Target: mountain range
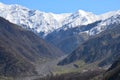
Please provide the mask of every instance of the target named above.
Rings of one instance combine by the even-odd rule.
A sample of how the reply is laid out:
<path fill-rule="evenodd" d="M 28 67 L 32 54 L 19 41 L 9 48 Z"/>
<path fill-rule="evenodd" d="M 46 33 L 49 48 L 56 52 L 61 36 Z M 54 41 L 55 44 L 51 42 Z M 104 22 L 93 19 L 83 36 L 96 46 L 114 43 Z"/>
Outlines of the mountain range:
<path fill-rule="evenodd" d="M 119 52 L 120 48 L 119 50 L 120 46 L 119 47 L 120 42 L 120 23 L 118 24 L 119 23 L 116 23 L 112 24 L 108 26 L 107 27 L 106 25 L 107 29 L 99 34 L 96 34 L 98 35 L 92 37 L 88 40 L 84 42 L 76 49 L 62 61 L 58 64 L 61 65 L 69 64 L 78 60 L 82 60 L 86 62 L 87 63 L 99 62 L 98 66 L 103 66 L 108 65 L 112 63 L 118 58 L 120 54 Z M 120 15 L 119 17 L 116 18 L 120 19 Z M 116 20 L 118 19 L 113 19 Z"/>
<path fill-rule="evenodd" d="M 73 13 L 65 13 L 61 14 L 47 13 L 41 11 L 28 9 L 28 8 L 15 4 L 11 5 L 7 5 L 2 3 L 0 3 L 0 16 L 10 21 L 11 22 L 21 26 L 26 29 L 29 30 L 30 30 L 38 34 L 39 34 L 40 37 L 44 39 L 48 42 L 51 43 L 60 49 L 65 53 L 70 53 L 75 49 L 77 48 L 80 43 L 85 41 L 85 40 L 89 39 L 89 37 L 93 36 L 96 34 L 98 34 L 103 31 L 107 29 L 106 25 L 110 25 L 114 23 L 114 22 L 119 23 L 119 19 L 116 17 L 120 15 L 120 10 L 116 11 L 112 11 L 104 14 L 98 15 L 96 15 L 90 12 L 82 11 L 84 10 L 79 10 Z M 92 22 L 94 24 L 89 27 L 82 27 L 85 26 L 89 26 Z M 95 22 L 99 22 L 100 23 L 95 23 Z M 114 19 L 115 18 L 117 19 Z"/>
<path fill-rule="evenodd" d="M 64 28 L 56 31 L 56 30 L 46 36 L 45 39 L 49 42 L 53 44 L 57 47 L 61 49 L 62 51 L 66 53 L 70 53 L 75 49 L 82 43 L 92 37 L 95 36 L 95 35 L 100 33 L 110 28 L 115 27 L 112 25 L 117 24 L 119 24 L 120 22 L 120 15 L 118 14 L 115 15 L 110 17 L 104 20 L 100 20 L 87 25 L 80 25 L 73 28 L 69 28 L 66 30 L 63 29 L 66 27 L 67 27 L 67 25 L 62 27 L 64 27 Z"/>
<path fill-rule="evenodd" d="M 0 78 L 5 76 L 10 77 L 18 77 L 23 76 L 26 78 L 18 79 L 14 79 L 17 80 L 33 80 L 34 76 L 34 79 L 41 80 L 41 75 L 43 76 L 42 77 L 47 75 L 47 72 L 49 75 L 45 78 L 42 79 L 44 80 L 48 79 L 55 80 L 53 79 L 60 80 L 63 76 L 64 80 L 79 79 L 83 79 L 87 80 L 96 78 L 104 72 L 104 69 L 112 64 L 112 66 L 106 71 L 102 77 L 106 80 L 111 80 L 111 79 L 115 80 L 115 77 L 119 80 L 119 71 L 120 39 L 120 10 L 110 12 L 98 15 L 91 13 L 93 12 L 88 12 L 81 10 L 75 11 L 77 12 L 69 13 L 55 14 L 50 12 L 48 13 L 37 10 L 32 10 L 22 6 L 15 4 L 11 5 L 7 5 L 2 3 L 0 3 L 0 57 Z M 63 73 L 68 73 L 61 75 L 57 76 L 56 74 L 61 74 Z M 85 76 L 89 76 L 89 79 L 86 77 Z M 94 72 L 96 74 L 90 74 Z M 69 73 L 71 72 L 76 72 L 74 73 Z M 72 76 L 68 77 L 66 77 L 70 75 Z M 98 80 L 100 79 L 96 79 L 94 80 Z M 31 78 L 28 77 L 32 76 Z M 55 74 L 56 76 L 53 75 Z"/>
<path fill-rule="evenodd" d="M 43 32 L 45 36 L 46 35 L 51 32 L 57 29 L 61 28 L 65 25 L 66 25 L 68 26 L 63 28 L 66 30 L 67 28 L 71 28 L 81 25 L 86 25 L 102 19 L 103 20 L 108 18 L 114 15 L 120 14 L 119 13 L 120 11 L 118 10 L 119 11 L 114 11 L 110 12 L 100 15 L 96 15 L 90 12 L 86 12 L 82 10 L 79 10 L 73 13 L 53 14 L 55 13 L 46 13 L 41 11 L 35 10 L 31 10 L 25 7 L 15 4 L 11 5 L 7 5 L 2 3 L 0 3 L 0 12 L 1 12 L 0 16 L 5 18 L 11 22 L 22 26 L 24 28 L 33 30 L 34 32 L 41 33 Z"/>

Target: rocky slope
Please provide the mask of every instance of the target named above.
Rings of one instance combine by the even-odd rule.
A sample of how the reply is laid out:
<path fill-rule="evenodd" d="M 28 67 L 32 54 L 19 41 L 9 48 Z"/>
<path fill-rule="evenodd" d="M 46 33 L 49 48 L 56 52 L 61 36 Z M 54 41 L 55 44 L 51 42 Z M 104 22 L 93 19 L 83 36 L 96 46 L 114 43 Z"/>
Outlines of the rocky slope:
<path fill-rule="evenodd" d="M 39 59 L 54 58 L 61 56 L 63 53 L 53 46 L 47 43 L 42 39 L 37 36 L 37 35 L 30 31 L 25 30 L 18 26 L 14 24 L 13 24 L 6 20 L 0 17 L 0 75 L 9 76 L 16 76 L 27 75 L 31 75 L 36 74 L 35 68 L 34 66 L 34 62 L 38 61 Z"/>

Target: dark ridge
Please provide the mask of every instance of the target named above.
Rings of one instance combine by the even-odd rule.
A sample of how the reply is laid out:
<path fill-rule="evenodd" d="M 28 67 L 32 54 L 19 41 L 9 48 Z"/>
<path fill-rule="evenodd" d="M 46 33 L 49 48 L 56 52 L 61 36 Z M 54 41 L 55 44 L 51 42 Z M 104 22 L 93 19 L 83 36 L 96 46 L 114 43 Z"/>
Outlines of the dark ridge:
<path fill-rule="evenodd" d="M 120 58 L 117 60 L 116 60 L 108 70 L 108 71 L 105 72 L 107 73 L 104 73 L 103 80 L 120 80 L 120 74 L 119 76 L 120 72 Z"/>
<path fill-rule="evenodd" d="M 64 54 L 60 51 L 60 50 L 50 44 L 46 43 L 43 39 L 39 38 L 37 35 L 32 32 L 21 28 L 20 26 L 13 24 L 6 20 L 0 17 L 0 75 L 9 76 L 17 76 L 32 75 L 38 73 L 35 70 L 34 63 L 38 61 L 38 60 L 43 58 L 45 59 L 50 58 L 54 58 L 52 59 L 59 57 Z"/>

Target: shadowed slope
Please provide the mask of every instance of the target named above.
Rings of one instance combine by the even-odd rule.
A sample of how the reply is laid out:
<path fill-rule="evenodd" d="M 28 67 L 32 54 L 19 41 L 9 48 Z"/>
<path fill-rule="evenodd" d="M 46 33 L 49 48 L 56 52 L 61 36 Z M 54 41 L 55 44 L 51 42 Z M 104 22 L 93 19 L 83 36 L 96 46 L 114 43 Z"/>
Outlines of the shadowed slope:
<path fill-rule="evenodd" d="M 39 60 L 39 59 L 46 58 L 55 58 L 61 56 L 63 53 L 53 46 L 47 43 L 43 40 L 38 37 L 37 35 L 30 31 L 25 30 L 18 26 L 9 22 L 4 19 L 0 17 L 0 75 L 11 76 L 26 75 L 32 74 L 36 73 L 34 67 L 33 63 Z"/>

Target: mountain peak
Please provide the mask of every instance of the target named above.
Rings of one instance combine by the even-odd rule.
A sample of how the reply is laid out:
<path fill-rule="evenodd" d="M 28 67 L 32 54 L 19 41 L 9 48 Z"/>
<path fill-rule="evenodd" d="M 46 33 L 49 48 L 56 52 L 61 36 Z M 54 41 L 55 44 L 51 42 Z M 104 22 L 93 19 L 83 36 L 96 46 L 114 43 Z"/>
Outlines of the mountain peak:
<path fill-rule="evenodd" d="M 4 4 L 0 2 L 0 5 L 6 5 Z"/>
<path fill-rule="evenodd" d="M 83 15 L 87 13 L 88 12 L 86 12 L 83 10 L 79 10 L 75 13 Z"/>
<path fill-rule="evenodd" d="M 69 16 L 69 17 L 66 18 L 66 20 L 64 20 L 64 25 L 68 25 L 66 26 L 70 28 L 76 27 L 80 25 L 86 25 L 94 22 L 98 20 L 98 16 L 90 12 L 86 12 L 82 10 L 79 10 L 77 11 Z"/>
<path fill-rule="evenodd" d="M 73 14 L 77 14 L 81 16 L 92 15 L 93 15 L 93 13 L 92 12 L 88 12 L 83 10 L 79 10 L 77 11 Z M 94 14 L 94 15 L 95 15 L 96 14 Z"/>
<path fill-rule="evenodd" d="M 5 10 L 3 9 L 10 11 L 8 10 L 12 11 L 10 10 L 14 11 L 20 9 L 25 10 L 29 10 L 29 9 L 23 6 L 16 4 L 12 4 L 8 5 L 10 4 L 5 4 L 0 2 L 0 11 L 1 9 Z"/>
<path fill-rule="evenodd" d="M 0 2 L 0 8 L 2 8 L 6 7 L 6 5 Z"/>
<path fill-rule="evenodd" d="M 77 12 L 81 13 L 82 12 L 86 12 L 83 10 L 77 10 Z"/>

